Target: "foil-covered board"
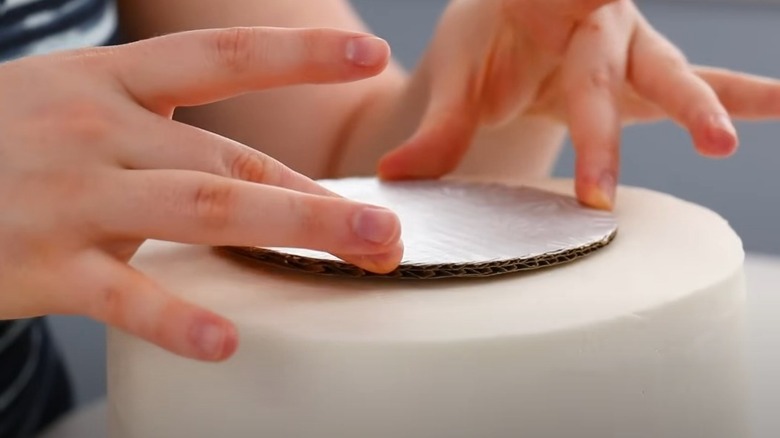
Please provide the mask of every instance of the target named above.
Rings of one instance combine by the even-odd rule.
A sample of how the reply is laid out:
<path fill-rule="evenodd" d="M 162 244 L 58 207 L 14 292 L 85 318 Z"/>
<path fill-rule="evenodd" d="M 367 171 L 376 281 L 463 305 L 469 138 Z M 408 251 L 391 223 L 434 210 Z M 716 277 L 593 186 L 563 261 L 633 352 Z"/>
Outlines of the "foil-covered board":
<path fill-rule="evenodd" d="M 401 265 L 389 274 L 372 273 L 345 262 L 330 254 L 311 250 L 291 248 L 225 247 L 221 249 L 229 253 L 264 265 L 315 274 L 351 277 L 387 277 L 405 279 L 431 279 L 461 277 L 487 277 L 549 267 L 576 260 L 608 245 L 617 236 L 617 219 L 612 213 L 584 207 L 572 197 L 530 187 L 448 180 L 386 182 L 373 178 L 349 178 L 317 181 L 323 186 L 347 198 L 392 209 L 400 218 L 405 252 Z"/>

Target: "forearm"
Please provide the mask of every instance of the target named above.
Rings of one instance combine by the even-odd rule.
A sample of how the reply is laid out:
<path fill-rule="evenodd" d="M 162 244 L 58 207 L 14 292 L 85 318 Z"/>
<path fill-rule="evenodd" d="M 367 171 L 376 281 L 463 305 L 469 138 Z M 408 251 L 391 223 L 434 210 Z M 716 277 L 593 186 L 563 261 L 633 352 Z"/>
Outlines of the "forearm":
<path fill-rule="evenodd" d="M 415 132 L 427 107 L 430 91 L 427 65 L 424 61 L 412 75 L 408 75 L 394 62 L 379 76 L 359 82 L 341 85 L 302 86 L 247 95 L 204 107 L 181 109 L 176 113 L 178 119 L 239 141 L 273 156 L 296 170 L 314 178 L 374 174 L 379 157 L 399 145 Z M 164 5 L 151 0 L 120 0 L 124 28 L 131 38 L 139 39 L 165 33 L 201 28 L 242 26 L 331 27 L 359 31 L 368 30 L 346 0 L 234 0 L 219 2 L 207 0 L 167 0 Z M 485 131 L 478 135 L 460 173 L 493 177 L 537 177 L 547 174 L 554 161 L 563 137 L 563 127 L 540 120 L 524 119 L 496 131 Z"/>
<path fill-rule="evenodd" d="M 265 152 L 297 170 L 314 178 L 327 177 L 338 164 L 334 162 L 340 145 L 346 141 L 365 105 L 374 100 L 377 94 L 398 88 L 404 81 L 404 73 L 397 65 L 391 64 L 384 73 L 374 78 L 348 84 L 289 87 L 285 89 L 250 94 L 215 104 L 196 108 L 182 108 L 177 111 L 177 119 L 226 136 Z M 367 28 L 345 0 L 233 0 L 218 2 L 207 0 L 168 0 L 162 3 L 150 0 L 120 0 L 123 27 L 130 38 L 141 39 L 160 34 L 203 28 L 243 26 L 304 27 L 328 27 L 367 32 Z"/>

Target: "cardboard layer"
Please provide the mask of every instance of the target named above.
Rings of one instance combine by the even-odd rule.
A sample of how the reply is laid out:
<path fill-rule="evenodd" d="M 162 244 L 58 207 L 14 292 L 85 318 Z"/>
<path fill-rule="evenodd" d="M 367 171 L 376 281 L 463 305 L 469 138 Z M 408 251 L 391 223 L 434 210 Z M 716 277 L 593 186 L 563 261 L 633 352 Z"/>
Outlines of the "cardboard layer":
<path fill-rule="evenodd" d="M 400 267 L 390 274 L 374 274 L 347 263 L 329 254 L 310 250 L 289 248 L 223 247 L 225 253 L 268 266 L 314 274 L 353 277 L 380 277 L 414 279 L 429 279 L 463 277 L 486 277 L 559 265 L 585 256 L 609 244 L 617 235 L 617 221 L 611 213 L 582 207 L 573 197 L 529 187 L 445 180 L 386 183 L 372 178 L 352 178 L 320 181 L 327 188 L 348 198 L 389 208 L 396 212 L 401 220 L 405 254 Z"/>
<path fill-rule="evenodd" d="M 344 262 L 307 258 L 254 247 L 225 247 L 221 249 L 226 253 L 271 267 L 286 269 L 312 274 L 346 277 L 360 277 L 414 279 L 421 280 L 464 277 L 488 277 L 550 267 L 574 261 L 591 253 L 609 244 L 617 233 L 586 247 L 549 254 L 527 259 L 521 258 L 503 261 L 477 264 L 400 265 L 399 268 L 387 274 L 376 274 Z"/>

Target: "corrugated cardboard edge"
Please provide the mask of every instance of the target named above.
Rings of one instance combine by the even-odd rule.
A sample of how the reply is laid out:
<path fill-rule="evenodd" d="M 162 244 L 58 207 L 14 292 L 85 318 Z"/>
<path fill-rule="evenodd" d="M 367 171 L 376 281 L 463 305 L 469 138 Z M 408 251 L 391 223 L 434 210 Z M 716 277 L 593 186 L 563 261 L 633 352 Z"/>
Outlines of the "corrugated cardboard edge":
<path fill-rule="evenodd" d="M 263 266 L 301 273 L 346 278 L 381 278 L 415 280 L 428 280 L 458 278 L 484 278 L 547 268 L 575 261 L 605 247 L 614 240 L 617 234 L 616 230 L 603 239 L 586 246 L 549 253 L 533 257 L 472 264 L 440 264 L 426 265 L 402 264 L 395 270 L 387 274 L 378 274 L 367 271 L 346 262 L 316 259 L 283 253 L 258 247 L 243 247 L 229 246 L 216 248 L 221 252 Z"/>

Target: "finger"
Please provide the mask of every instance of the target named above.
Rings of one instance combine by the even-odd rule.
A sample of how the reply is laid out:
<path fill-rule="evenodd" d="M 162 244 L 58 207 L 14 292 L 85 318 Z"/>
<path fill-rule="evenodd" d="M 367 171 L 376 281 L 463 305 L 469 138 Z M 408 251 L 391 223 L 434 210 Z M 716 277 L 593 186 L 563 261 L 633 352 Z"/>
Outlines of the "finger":
<path fill-rule="evenodd" d="M 622 117 L 624 125 L 641 122 L 650 122 L 664 119 L 666 116 L 663 110 L 657 105 L 637 94 L 630 85 L 626 84 L 622 93 L 620 105 L 622 112 Z"/>
<path fill-rule="evenodd" d="M 637 30 L 631 51 L 630 64 L 630 79 L 636 91 L 645 98 L 659 106 L 673 119 L 688 129 L 697 150 L 704 155 L 714 157 L 723 157 L 734 153 L 738 144 L 737 134 L 726 109 L 720 102 L 716 93 L 704 80 L 695 74 L 680 51 L 644 22 Z"/>
<path fill-rule="evenodd" d="M 694 71 L 701 78 L 714 90 L 732 118 L 747 120 L 758 120 L 775 119 L 780 117 L 780 80 L 772 78 L 731 71 L 723 69 L 708 67 L 695 67 Z M 636 94 L 630 87 L 626 87 L 621 106 L 623 110 L 624 123 L 660 120 L 666 117 L 664 111 L 658 106 Z"/>
<path fill-rule="evenodd" d="M 237 345 L 237 333 L 231 322 L 226 319 L 174 296 L 137 271 L 118 261 L 99 253 L 89 253 L 80 258 L 80 265 L 75 270 L 83 284 L 69 294 L 60 294 L 69 299 L 63 305 L 69 313 L 83 314 L 137 336 L 181 356 L 206 361 L 220 361 L 228 358 L 235 352 Z"/>
<path fill-rule="evenodd" d="M 403 242 L 399 240 L 388 252 L 380 254 L 356 255 L 335 255 L 345 261 L 373 273 L 386 274 L 395 270 L 399 265 L 404 253 L 404 247 Z"/>
<path fill-rule="evenodd" d="M 623 87 L 627 62 L 627 52 L 632 30 L 631 22 L 626 9 L 617 4 L 597 10 L 579 26 L 572 38 L 562 72 L 562 78 L 567 101 L 566 106 L 571 138 L 576 151 L 576 192 L 582 203 L 595 208 L 611 209 L 614 203 L 615 190 L 618 178 L 621 119 L 618 97 Z"/>
<path fill-rule="evenodd" d="M 214 133 L 151 114 L 143 114 L 138 122 L 155 135 L 144 137 L 144 142 L 140 143 L 135 141 L 122 145 L 118 149 L 120 163 L 123 167 L 138 170 L 189 170 L 203 172 L 230 178 L 282 187 L 301 192 L 324 196 L 341 197 L 305 176 L 292 170 L 280 162 L 252 148 Z"/>
<path fill-rule="evenodd" d="M 750 119 L 767 119 L 780 117 L 780 80 L 708 67 L 697 67 L 695 70 L 697 75 L 703 79 L 715 92 L 730 114 L 735 118 Z"/>
<path fill-rule="evenodd" d="M 207 131 L 169 121 L 164 119 L 157 118 L 152 123 L 157 124 L 155 131 L 161 134 L 153 136 L 153 141 L 163 141 L 167 144 L 126 148 L 126 154 L 122 164 L 132 169 L 148 169 L 193 170 L 245 181 L 275 186 L 314 195 L 343 198 L 299 173 L 293 171 L 276 160 L 251 148 Z M 336 256 L 346 261 L 374 272 L 387 272 L 395 268 L 397 261 L 401 259 L 403 251 L 399 242 L 384 254 L 358 255 L 335 253 Z"/>
<path fill-rule="evenodd" d="M 389 210 L 340 198 L 311 195 L 273 186 L 244 182 L 198 172 L 149 170 L 125 172 L 120 176 L 115 175 L 102 187 L 103 195 L 96 197 L 96 204 L 84 207 L 107 235 L 143 238 L 219 246 L 225 245 L 236 246 L 289 247 L 326 251 L 332 254 L 371 255 L 383 266 L 361 266 L 367 269 L 393 270 L 401 259 L 386 259 L 398 255 L 397 247 L 400 242 L 401 227 L 397 216 Z"/>
<path fill-rule="evenodd" d="M 245 92 L 296 84 L 346 82 L 373 76 L 382 71 L 389 61 L 389 47 L 383 40 L 364 34 L 327 29 L 286 29 L 253 27 L 194 31 L 174 34 L 133 43 L 113 52 L 116 76 L 131 95 L 148 108 L 155 110 L 204 104 L 228 98 Z"/>
<path fill-rule="evenodd" d="M 430 101 L 414 134 L 400 146 L 381 157 L 378 167 L 378 177 L 387 180 L 437 178 L 454 171 L 463 159 L 479 126 L 480 114 L 476 97 L 472 91 L 477 87 L 475 79 L 467 77 L 465 69 L 455 69 L 451 74 L 437 75 L 432 87 Z M 450 61 L 455 65 L 466 65 L 455 61 Z M 432 66 L 434 72 L 442 70 Z"/>
<path fill-rule="evenodd" d="M 149 115 L 147 122 L 152 124 L 152 130 L 158 134 L 150 138 L 150 144 L 132 145 L 122 148 L 121 164 L 126 168 L 147 170 L 151 169 L 190 170 L 208 173 L 229 178 L 275 186 L 309 194 L 343 198 L 308 178 L 292 170 L 268 156 L 246 146 L 210 132 Z M 395 268 L 394 263 L 401 258 L 403 250 L 396 245 L 385 254 L 360 255 L 334 254 L 338 257 L 348 262 L 375 272 L 391 270 Z"/>
<path fill-rule="evenodd" d="M 429 103 L 414 135 L 401 146 L 387 154 L 380 161 L 378 172 L 383 179 L 437 178 L 455 170 L 462 161 L 479 127 L 483 125 L 496 126 L 511 120 L 530 102 L 538 87 L 539 81 L 549 67 L 538 51 L 532 50 L 523 35 L 506 26 L 495 32 L 488 41 L 470 39 L 459 45 L 449 40 L 445 41 L 431 52 L 436 58 L 427 60 L 431 78 Z M 462 28 L 445 30 L 440 33 L 457 35 L 470 34 Z M 455 16 L 452 20 L 444 19 L 445 26 L 460 23 Z M 473 53 L 484 53 L 482 59 L 472 60 Z M 475 72 L 473 68 L 474 64 L 482 67 Z"/>

